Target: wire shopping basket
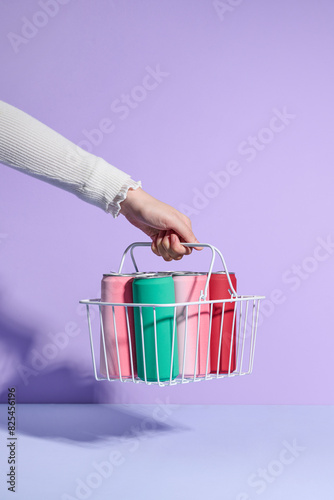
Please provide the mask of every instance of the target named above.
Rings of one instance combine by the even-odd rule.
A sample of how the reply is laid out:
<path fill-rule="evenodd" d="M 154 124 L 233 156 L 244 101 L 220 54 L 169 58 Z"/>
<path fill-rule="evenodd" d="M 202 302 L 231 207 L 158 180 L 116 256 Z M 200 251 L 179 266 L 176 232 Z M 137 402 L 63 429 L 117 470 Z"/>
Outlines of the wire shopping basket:
<path fill-rule="evenodd" d="M 80 300 L 86 306 L 89 336 L 95 379 L 102 380 L 154 384 L 162 386 L 250 374 L 253 368 L 260 301 L 266 297 L 257 295 L 238 295 L 236 291 L 236 279 L 233 273 L 228 272 L 222 253 L 214 246 L 209 244 L 181 243 L 185 246 L 210 248 L 212 254 L 208 272 L 168 272 L 146 273 L 139 272 L 133 251 L 137 246 L 151 246 L 150 242 L 136 242 L 129 245 L 123 253 L 118 272 L 103 276 L 101 299 Z M 126 255 L 129 251 L 135 270 L 133 274 L 123 274 L 122 270 Z M 224 270 L 212 272 L 216 254 L 220 259 Z"/>

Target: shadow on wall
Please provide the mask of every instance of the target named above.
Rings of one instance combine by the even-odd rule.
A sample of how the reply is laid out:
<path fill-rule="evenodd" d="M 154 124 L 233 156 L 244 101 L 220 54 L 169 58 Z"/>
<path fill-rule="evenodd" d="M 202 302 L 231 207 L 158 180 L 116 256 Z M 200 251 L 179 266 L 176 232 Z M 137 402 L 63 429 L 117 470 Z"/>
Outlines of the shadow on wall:
<path fill-rule="evenodd" d="M 78 367 L 66 362 L 58 362 L 54 361 L 48 366 L 38 371 L 31 366 L 30 359 L 32 350 L 38 348 L 40 336 L 37 330 L 26 324 L 18 318 L 11 315 L 4 309 L 2 300 L 3 292 L 0 292 L 0 369 L 2 374 L 0 384 L 0 403 L 6 403 L 8 387 L 16 387 L 17 403 L 97 403 L 103 400 L 103 395 L 107 392 L 110 399 L 110 387 L 103 383 L 98 383 L 93 376 L 92 372 L 83 371 Z"/>
<path fill-rule="evenodd" d="M 0 294 L 0 343 L 1 347 L 0 368 L 2 375 L 0 390 L 0 403 L 8 403 L 8 387 L 16 387 L 16 403 L 43 403 L 41 404 L 29 404 L 17 407 L 17 414 L 19 421 L 19 433 L 46 439 L 62 440 L 93 445 L 102 440 L 118 440 L 123 437 L 130 443 L 135 436 L 150 434 L 152 436 L 160 432 L 185 430 L 179 426 L 164 422 L 169 416 L 170 410 L 164 410 L 164 405 L 155 405 L 145 414 L 134 412 L 128 408 L 110 405 L 94 404 L 104 400 L 107 391 L 110 399 L 110 383 L 98 383 L 90 372 L 90 376 L 78 368 L 65 363 L 52 366 L 28 378 L 29 382 L 19 373 L 18 366 L 29 366 L 29 357 L 32 350 L 38 345 L 39 335 L 37 331 L 6 312 L 2 304 Z M 7 420 L 0 421 L 0 427 L 7 427 Z M 80 403 L 67 405 L 51 403 Z"/>

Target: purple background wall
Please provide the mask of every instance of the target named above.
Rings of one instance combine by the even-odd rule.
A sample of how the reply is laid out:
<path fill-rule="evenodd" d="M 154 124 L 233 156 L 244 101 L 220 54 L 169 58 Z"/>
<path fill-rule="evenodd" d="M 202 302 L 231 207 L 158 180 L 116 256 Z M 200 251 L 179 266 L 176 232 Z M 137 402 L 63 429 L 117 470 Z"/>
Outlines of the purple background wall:
<path fill-rule="evenodd" d="M 332 365 L 333 237 L 333 95 L 334 4 L 329 0 L 263 0 L 221 2 L 220 9 L 212 1 L 67 1 L 43 16 L 40 2 L 29 0 L 16 3 L 1 1 L 0 40 L 1 73 L 0 98 L 26 111 L 54 129 L 142 181 L 145 191 L 191 215 L 196 238 L 222 249 L 228 265 L 239 276 L 239 292 L 267 295 L 259 332 L 253 376 L 162 389 L 130 384 L 94 382 L 86 324 L 78 299 L 97 297 L 102 273 L 117 267 L 124 249 L 130 242 L 148 239 L 121 216 L 116 220 L 72 195 L 0 165 L 0 265 L 1 391 L 16 384 L 19 402 L 91 402 L 152 403 L 162 396 L 169 403 L 305 404 L 333 404 L 331 385 Z M 167 264 L 147 250 L 138 249 L 138 259 L 144 269 L 204 269 L 209 255 L 197 252 L 176 264 Z M 147 66 L 164 71 L 160 84 L 143 97 L 137 88 L 147 73 Z M 123 114 L 111 109 L 111 104 L 125 93 L 143 99 Z M 212 172 L 226 172 L 229 161 L 238 161 L 238 172 L 223 185 L 213 184 Z M 97 128 L 104 117 L 114 123 L 114 131 L 87 143 L 87 132 Z M 69 342 L 64 349 L 47 347 L 61 331 Z M 45 25 L 29 32 L 26 20 Z M 46 359 L 43 353 L 53 353 L 53 359 Z M 9 33 L 27 37 L 20 40 Z M 280 295 L 280 304 L 271 300 Z"/>

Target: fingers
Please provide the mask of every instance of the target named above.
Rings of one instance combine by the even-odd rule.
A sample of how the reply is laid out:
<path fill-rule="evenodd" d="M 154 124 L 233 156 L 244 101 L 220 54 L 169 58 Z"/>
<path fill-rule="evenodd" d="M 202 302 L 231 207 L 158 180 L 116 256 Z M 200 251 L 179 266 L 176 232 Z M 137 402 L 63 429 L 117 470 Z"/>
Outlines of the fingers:
<path fill-rule="evenodd" d="M 153 240 L 151 246 L 152 251 L 155 255 L 160 256 L 161 256 L 157 247 L 157 236 L 156 234 L 153 238 Z"/>
<path fill-rule="evenodd" d="M 188 243 L 199 243 L 192 230 L 191 223 L 190 219 L 185 215 L 180 212 L 178 212 L 176 217 L 171 226 L 174 231 L 180 236 L 180 241 Z M 191 254 L 192 248 L 190 247 L 183 247 L 191 251 L 187 252 Z M 198 250 L 202 250 L 204 247 L 192 247 Z"/>
<path fill-rule="evenodd" d="M 158 256 L 162 256 L 165 261 L 178 260 L 182 259 L 183 255 L 189 255 L 192 251 L 192 247 L 186 247 L 182 245 L 179 236 L 172 230 L 161 230 L 153 239 L 151 247 L 153 252 Z"/>
<path fill-rule="evenodd" d="M 171 239 L 171 231 L 167 230 L 168 231 L 161 230 L 155 238 L 154 244 L 153 246 L 154 250 L 153 250 L 156 255 L 162 256 L 165 261 L 178 260 L 182 257 L 183 253 L 181 254 L 175 251 L 172 247 L 170 237 Z"/>
<path fill-rule="evenodd" d="M 190 249 L 181 245 L 180 241 L 177 235 L 172 231 L 168 230 L 162 240 L 161 244 L 163 248 L 167 254 L 168 258 L 175 260 L 180 260 L 184 255 L 188 254 Z"/>
<path fill-rule="evenodd" d="M 157 222 L 155 221 L 157 234 L 151 236 L 152 240 L 151 249 L 157 256 L 161 256 L 165 261 L 180 260 L 185 255 L 189 255 L 194 248 L 202 251 L 203 247 L 191 247 L 185 246 L 181 243 L 199 243 L 192 230 L 190 219 L 184 214 L 171 207 L 166 206 L 169 208 L 168 217 Z"/>
<path fill-rule="evenodd" d="M 170 247 L 169 240 L 169 234 L 167 235 L 168 231 L 165 231 L 161 230 L 157 236 L 156 239 L 156 246 L 159 253 L 163 258 L 165 261 L 169 261 L 173 260 L 172 254 L 171 256 L 169 252 Z"/>
<path fill-rule="evenodd" d="M 192 248 L 191 247 L 187 247 L 181 244 L 179 237 L 175 232 L 171 231 L 170 232 L 170 240 L 169 238 L 170 246 L 169 251 L 170 255 L 172 255 L 175 260 L 180 260 L 184 255 L 188 255 L 192 252 Z"/>

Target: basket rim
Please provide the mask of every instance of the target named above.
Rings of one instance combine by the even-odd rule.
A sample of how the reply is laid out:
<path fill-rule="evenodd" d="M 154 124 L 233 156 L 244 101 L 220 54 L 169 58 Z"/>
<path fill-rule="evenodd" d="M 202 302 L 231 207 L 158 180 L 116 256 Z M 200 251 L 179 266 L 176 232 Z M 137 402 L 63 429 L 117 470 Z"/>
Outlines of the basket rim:
<path fill-rule="evenodd" d="M 221 299 L 201 300 L 193 302 L 158 303 L 126 303 L 106 302 L 102 302 L 100 298 L 90 299 L 83 299 L 78 302 L 86 305 L 109 306 L 139 307 L 153 307 L 157 308 L 162 307 L 192 306 L 193 305 L 216 304 L 231 303 L 249 301 L 261 300 L 265 299 L 265 296 L 255 295 L 239 295 L 226 299 Z"/>

